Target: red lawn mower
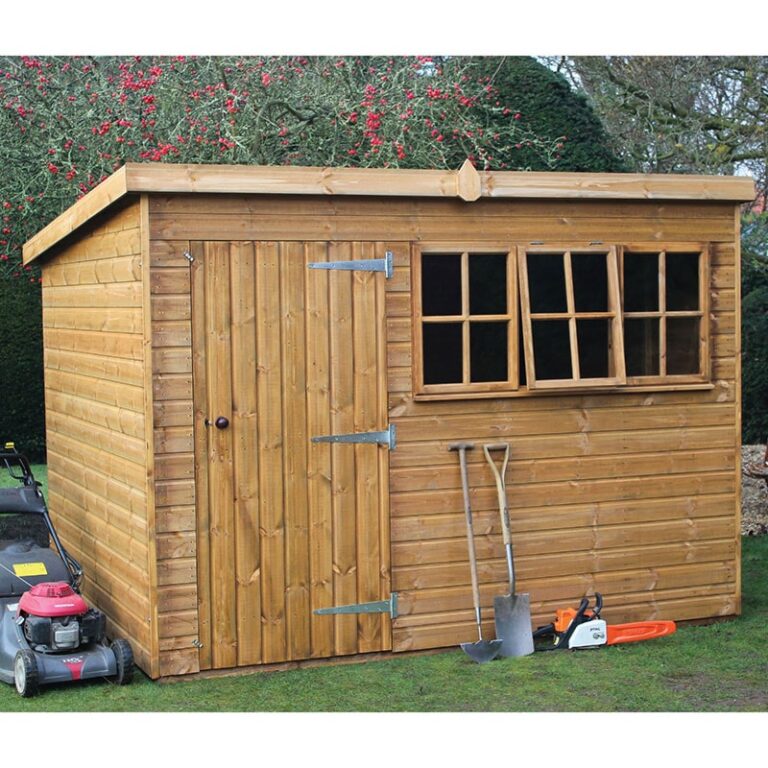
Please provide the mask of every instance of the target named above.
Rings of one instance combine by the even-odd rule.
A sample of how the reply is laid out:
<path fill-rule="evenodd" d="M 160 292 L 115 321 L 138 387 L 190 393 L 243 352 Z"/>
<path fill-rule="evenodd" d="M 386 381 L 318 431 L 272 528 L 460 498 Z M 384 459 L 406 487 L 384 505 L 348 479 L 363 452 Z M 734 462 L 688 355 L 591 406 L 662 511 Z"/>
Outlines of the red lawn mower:
<path fill-rule="evenodd" d="M 130 682 L 133 672 L 133 654 L 130 644 L 123 639 L 106 640 L 106 617 L 98 610 L 89 608 L 79 593 L 82 569 L 63 547 L 54 529 L 38 482 L 34 479 L 28 460 L 16 451 L 12 443 L 7 443 L 0 455 L 0 471 L 14 482 L 14 487 L 0 487 L 0 680 L 14 685 L 21 696 L 30 697 L 38 693 L 40 685 L 105 677 L 121 685 Z"/>

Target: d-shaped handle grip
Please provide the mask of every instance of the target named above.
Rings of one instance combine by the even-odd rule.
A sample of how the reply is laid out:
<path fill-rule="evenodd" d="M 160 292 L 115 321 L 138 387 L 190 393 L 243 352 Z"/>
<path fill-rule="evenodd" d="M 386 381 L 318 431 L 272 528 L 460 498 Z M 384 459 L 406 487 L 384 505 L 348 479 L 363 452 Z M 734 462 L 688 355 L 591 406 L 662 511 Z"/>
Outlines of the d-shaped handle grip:
<path fill-rule="evenodd" d="M 214 424 L 217 428 L 222 430 L 227 428 L 229 425 L 229 419 L 223 416 L 218 416 L 215 421 Z"/>

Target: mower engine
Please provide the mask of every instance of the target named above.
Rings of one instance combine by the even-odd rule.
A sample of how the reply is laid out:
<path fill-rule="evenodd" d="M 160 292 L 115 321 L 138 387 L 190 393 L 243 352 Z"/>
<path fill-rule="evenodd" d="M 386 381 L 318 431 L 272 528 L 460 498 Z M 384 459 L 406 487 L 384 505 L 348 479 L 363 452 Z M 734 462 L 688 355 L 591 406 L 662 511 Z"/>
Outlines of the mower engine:
<path fill-rule="evenodd" d="M 89 609 L 82 597 L 66 582 L 44 582 L 33 586 L 21 596 L 18 606 L 16 621 L 22 628 L 24 635 L 32 650 L 43 653 L 77 650 L 82 645 L 101 641 L 106 632 L 106 623 L 104 614 L 94 609 Z"/>

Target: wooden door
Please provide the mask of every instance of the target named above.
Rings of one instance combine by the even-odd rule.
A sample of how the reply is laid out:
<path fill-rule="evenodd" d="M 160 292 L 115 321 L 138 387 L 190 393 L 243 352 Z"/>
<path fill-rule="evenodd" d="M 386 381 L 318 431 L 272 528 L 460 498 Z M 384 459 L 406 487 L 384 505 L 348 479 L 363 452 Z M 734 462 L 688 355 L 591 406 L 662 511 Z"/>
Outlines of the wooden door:
<path fill-rule="evenodd" d="M 392 647 L 389 615 L 315 615 L 314 609 L 389 599 L 389 568 L 388 449 L 383 445 L 311 442 L 313 436 L 384 430 L 387 417 L 384 274 L 310 269 L 308 263 L 383 257 L 383 248 L 367 243 L 283 242 L 200 242 L 192 244 L 192 275 L 198 580 L 201 670 L 386 650 Z"/>

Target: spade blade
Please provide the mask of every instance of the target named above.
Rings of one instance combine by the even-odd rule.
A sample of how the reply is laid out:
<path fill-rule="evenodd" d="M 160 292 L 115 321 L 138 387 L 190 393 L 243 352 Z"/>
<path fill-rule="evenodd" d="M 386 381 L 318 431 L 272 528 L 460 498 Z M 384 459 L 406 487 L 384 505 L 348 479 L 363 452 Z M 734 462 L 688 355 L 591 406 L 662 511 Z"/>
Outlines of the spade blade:
<path fill-rule="evenodd" d="M 534 650 L 530 609 L 530 598 L 528 593 L 522 594 L 498 596 L 494 597 L 494 607 L 496 636 L 501 639 L 502 645 L 499 651 L 500 657 L 517 657 L 532 654 Z"/>
<path fill-rule="evenodd" d="M 502 643 L 501 639 L 489 640 L 491 641 L 480 640 L 473 643 L 461 643 L 462 650 L 476 662 L 480 664 L 488 662 L 494 659 L 499 653 Z"/>

